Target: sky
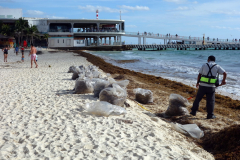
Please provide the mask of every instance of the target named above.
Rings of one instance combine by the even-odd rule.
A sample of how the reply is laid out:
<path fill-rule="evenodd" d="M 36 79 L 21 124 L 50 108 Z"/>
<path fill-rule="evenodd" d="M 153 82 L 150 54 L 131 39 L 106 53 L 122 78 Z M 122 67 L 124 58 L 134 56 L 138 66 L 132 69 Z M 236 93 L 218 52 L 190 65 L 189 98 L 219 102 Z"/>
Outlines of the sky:
<path fill-rule="evenodd" d="M 177 34 L 181 36 L 202 37 L 204 33 L 206 37 L 224 39 L 240 39 L 240 0 L 161 0 L 83 0 L 5 0 L 0 0 L 0 8 L 20 8 L 23 12 L 23 17 L 59 18 L 76 19 L 96 19 L 96 10 L 99 9 L 99 19 L 120 19 L 120 14 L 122 20 L 125 20 L 125 32 L 147 32 L 163 34 L 169 34 L 173 35 Z M 122 40 L 129 44 L 135 44 L 138 42 L 137 38 L 131 38 L 123 37 Z M 147 39 L 147 44 L 155 43 L 160 44 L 162 41 L 154 39 Z"/>

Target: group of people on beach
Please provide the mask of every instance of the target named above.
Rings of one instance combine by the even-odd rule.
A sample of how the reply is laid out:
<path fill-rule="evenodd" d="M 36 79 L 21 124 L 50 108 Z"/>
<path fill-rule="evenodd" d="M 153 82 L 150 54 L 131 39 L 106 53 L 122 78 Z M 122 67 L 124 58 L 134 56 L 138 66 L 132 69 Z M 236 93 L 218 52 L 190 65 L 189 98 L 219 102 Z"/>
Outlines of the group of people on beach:
<path fill-rule="evenodd" d="M 38 66 L 37 61 L 37 56 L 36 52 L 37 54 L 37 50 L 33 45 L 32 43 L 31 45 L 31 49 L 29 53 L 29 57 L 31 54 L 31 69 L 33 65 L 33 61 L 35 64 L 37 69 Z M 7 45 L 2 49 L 4 56 L 4 62 L 7 62 L 8 53 L 8 49 L 9 51 L 10 49 Z M 24 61 L 24 48 L 22 45 L 21 50 L 22 54 L 22 58 L 21 59 L 23 63 Z M 16 49 L 15 47 L 14 51 L 16 54 L 17 57 L 19 50 L 18 46 L 16 46 Z"/>

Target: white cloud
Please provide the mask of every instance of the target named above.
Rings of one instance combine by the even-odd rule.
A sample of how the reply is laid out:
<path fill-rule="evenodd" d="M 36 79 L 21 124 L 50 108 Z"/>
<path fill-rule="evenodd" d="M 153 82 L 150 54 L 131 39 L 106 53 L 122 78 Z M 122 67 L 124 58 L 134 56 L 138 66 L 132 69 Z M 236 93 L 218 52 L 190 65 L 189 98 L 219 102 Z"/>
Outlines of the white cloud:
<path fill-rule="evenodd" d="M 120 7 L 120 8 L 128 10 L 145 10 L 145 11 L 149 10 L 149 7 L 143 6 L 135 6 L 135 7 L 123 5 L 118 7 Z"/>
<path fill-rule="evenodd" d="M 31 15 L 40 16 L 38 15 L 43 15 L 44 13 L 45 12 L 34 10 L 29 10 L 28 9 L 27 14 Z"/>
<path fill-rule="evenodd" d="M 206 17 L 206 18 L 211 15 L 216 17 L 219 18 L 219 16 L 225 16 L 223 15 L 231 16 L 235 16 L 235 17 L 240 15 L 240 11 L 238 11 L 238 7 L 240 6 L 240 1 L 227 1 L 222 2 L 217 2 L 219 3 L 213 2 L 209 2 L 194 4 L 190 4 L 183 7 L 179 7 L 173 10 L 167 10 L 173 13 L 170 14 L 174 17 L 200 17 Z"/>
<path fill-rule="evenodd" d="M 135 6 L 135 7 L 123 5 L 122 6 L 118 6 L 119 8 L 119 9 L 106 7 L 102 6 L 97 6 L 88 5 L 84 6 L 78 6 L 78 8 L 87 12 L 96 12 L 97 9 L 100 12 L 116 13 L 120 12 L 120 9 L 123 14 L 124 13 L 125 13 L 129 11 L 141 11 L 145 10 L 145 11 L 149 10 L 149 7 L 145 6 Z"/>
<path fill-rule="evenodd" d="M 219 11 L 218 10 L 216 11 L 212 11 L 212 13 L 220 14 L 233 15 L 240 15 L 240 11 L 232 10 L 230 10 L 226 11 L 228 10 L 224 11 L 223 10 Z"/>
<path fill-rule="evenodd" d="M 62 17 L 54 16 L 47 16 L 47 18 L 52 19 L 66 19 L 66 17 Z"/>
<path fill-rule="evenodd" d="M 99 12 L 109 12 L 112 13 L 121 11 L 118 9 L 114 9 L 107 7 L 101 6 L 97 6 L 88 5 L 84 6 L 78 6 L 79 9 L 89 12 L 96 12 L 97 9 Z"/>
<path fill-rule="evenodd" d="M 137 26 L 135 25 L 126 25 L 127 28 L 137 28 Z"/>
<path fill-rule="evenodd" d="M 188 0 L 163 0 L 167 2 L 179 3 L 183 3 L 187 1 Z"/>
<path fill-rule="evenodd" d="M 182 10 L 180 11 L 186 10 L 190 9 L 189 8 L 185 6 L 183 7 L 179 7 L 175 10 Z"/>
<path fill-rule="evenodd" d="M 238 27 L 234 27 L 236 28 L 231 27 L 219 26 L 210 26 L 213 28 L 222 29 L 235 30 L 240 30 L 240 28 Z"/>

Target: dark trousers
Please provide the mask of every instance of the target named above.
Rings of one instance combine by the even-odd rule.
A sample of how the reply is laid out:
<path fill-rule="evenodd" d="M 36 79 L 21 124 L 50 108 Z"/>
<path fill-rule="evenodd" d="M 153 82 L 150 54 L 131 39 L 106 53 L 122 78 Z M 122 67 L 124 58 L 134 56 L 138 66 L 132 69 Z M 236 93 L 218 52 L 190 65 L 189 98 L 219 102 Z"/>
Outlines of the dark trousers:
<path fill-rule="evenodd" d="M 213 116 L 214 107 L 215 101 L 215 87 L 211 87 L 199 86 L 198 92 L 195 100 L 191 109 L 193 113 L 197 113 L 195 112 L 198 111 L 200 101 L 201 101 L 204 95 L 206 95 L 206 99 L 207 103 L 206 105 L 207 111 L 207 115 L 208 113 L 207 117 L 209 117 Z"/>

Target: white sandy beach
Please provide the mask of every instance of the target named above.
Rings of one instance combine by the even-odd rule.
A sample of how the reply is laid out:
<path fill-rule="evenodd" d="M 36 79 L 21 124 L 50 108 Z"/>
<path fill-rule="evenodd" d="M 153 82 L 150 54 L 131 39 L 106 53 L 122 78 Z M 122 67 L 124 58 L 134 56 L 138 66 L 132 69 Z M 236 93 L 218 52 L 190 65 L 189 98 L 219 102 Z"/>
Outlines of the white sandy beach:
<path fill-rule="evenodd" d="M 17 62 L 21 60 L 21 53 L 17 57 L 11 48 L 8 57 L 8 62 L 4 64 L 2 51 L 0 51 L 0 90 L 0 156 L 0 160 L 47 159 L 65 160 L 80 159 L 139 159 L 150 160 L 160 159 L 164 160 L 173 159 L 183 160 L 214 159 L 212 155 L 195 144 L 187 140 L 185 136 L 173 130 L 169 124 L 158 118 L 152 118 L 145 114 L 143 110 L 132 101 L 128 100 L 130 107 L 126 108 L 128 114 L 120 116 L 97 117 L 87 114 L 83 109 L 84 104 L 91 102 L 98 101 L 92 94 L 82 95 L 72 93 L 75 83 L 71 78 L 72 74 L 67 72 L 71 65 L 91 65 L 83 57 L 77 56 L 73 53 L 65 53 L 60 51 L 57 53 L 50 53 L 44 50 L 44 54 L 38 56 L 38 62 L 39 68 L 30 68 L 30 58 L 27 51 L 25 54 L 25 63 Z M 132 124 L 119 121 L 119 119 L 128 120 L 133 120 Z"/>

